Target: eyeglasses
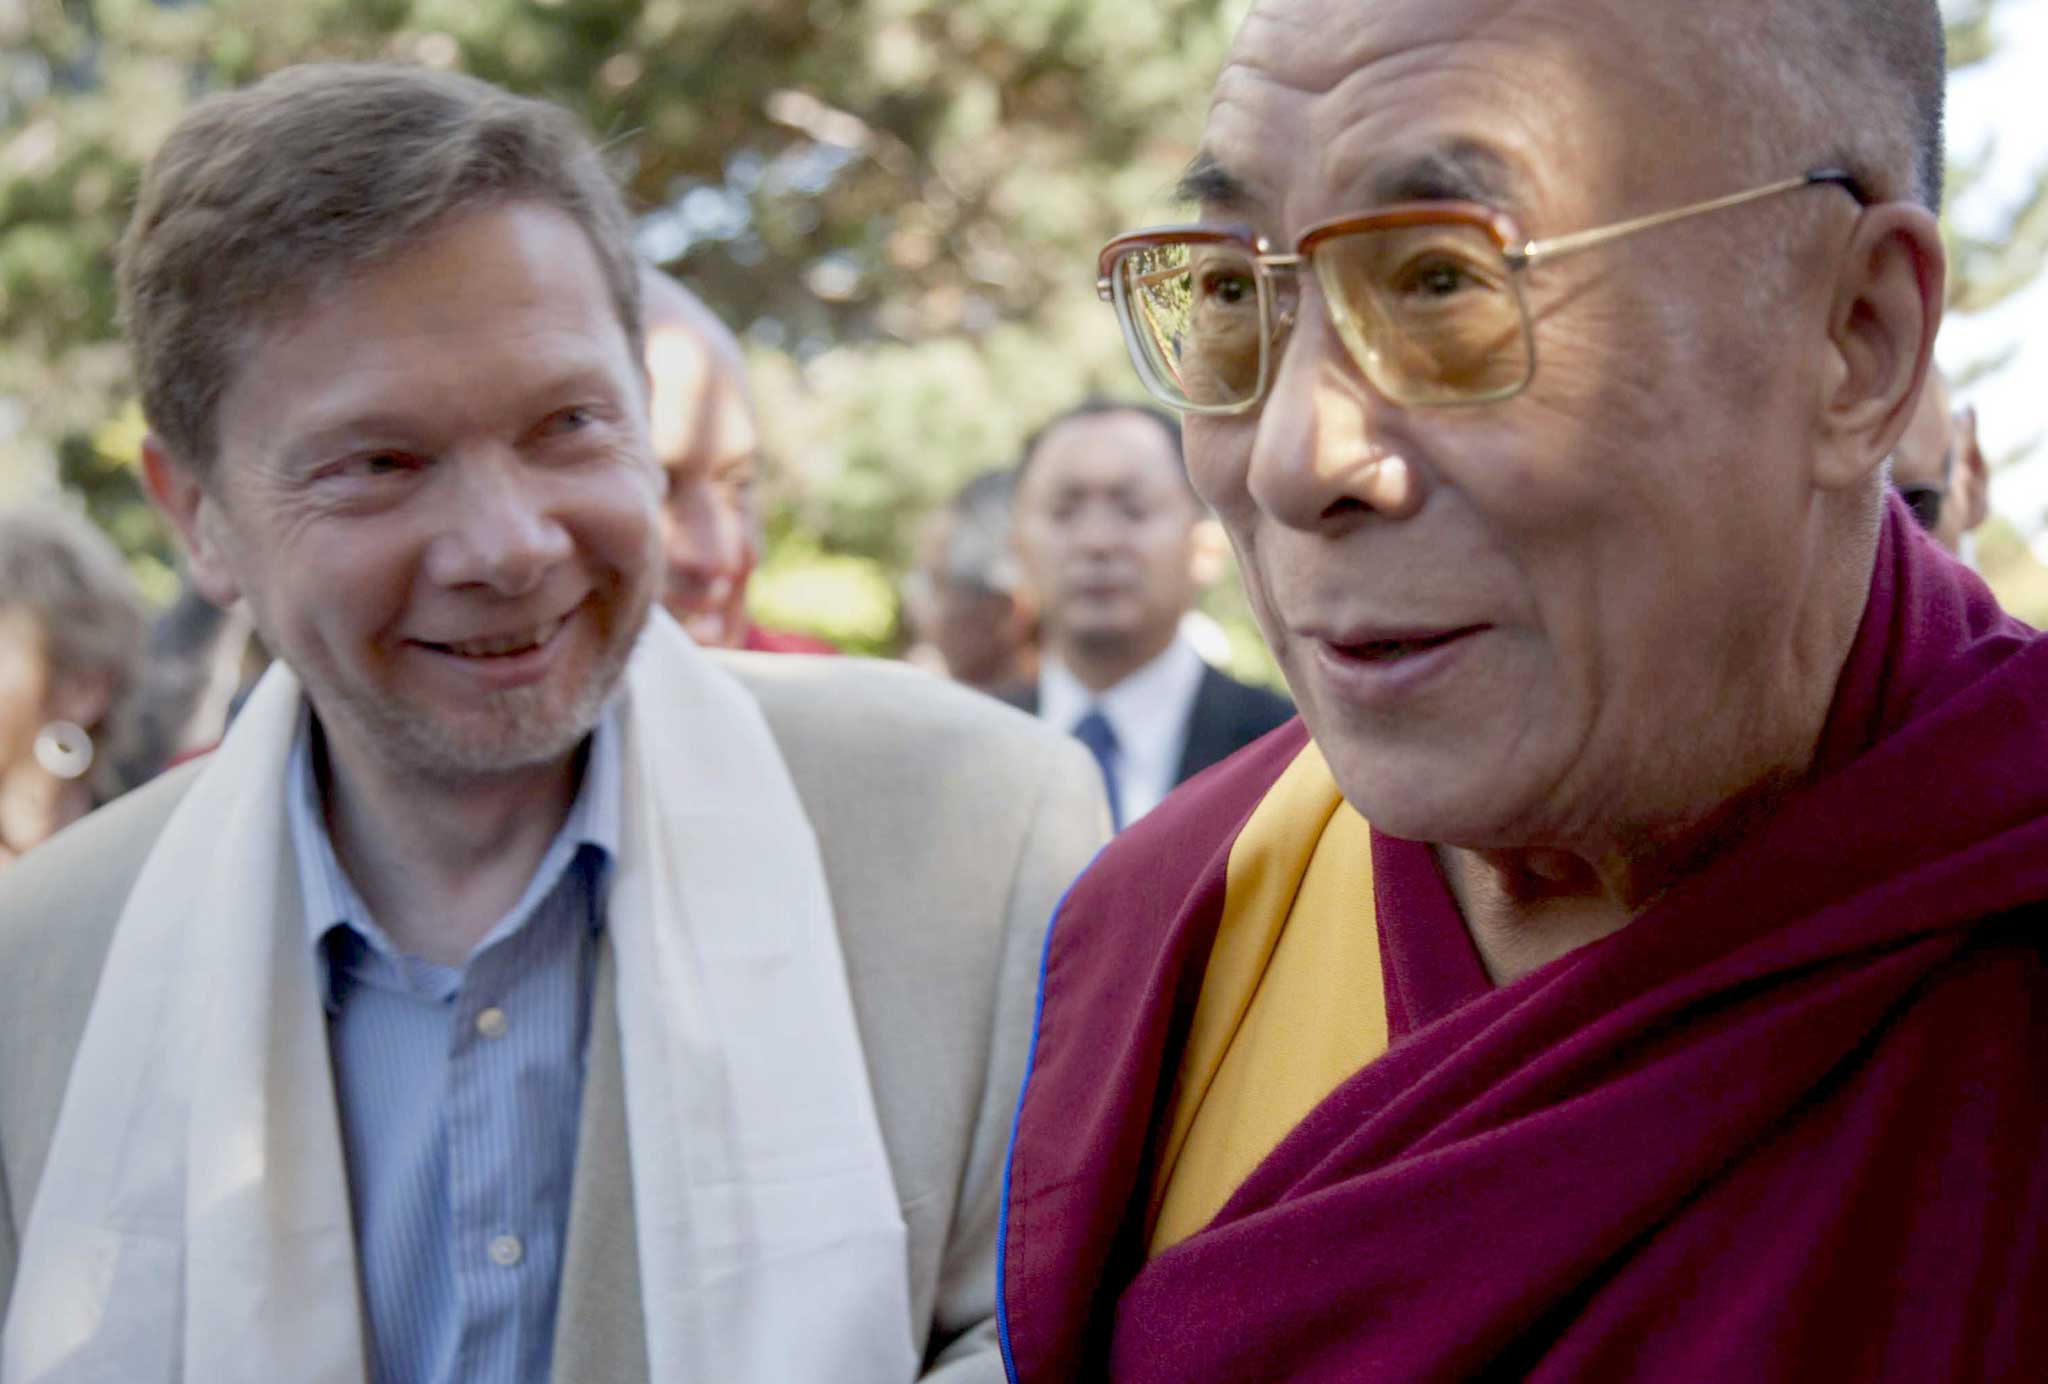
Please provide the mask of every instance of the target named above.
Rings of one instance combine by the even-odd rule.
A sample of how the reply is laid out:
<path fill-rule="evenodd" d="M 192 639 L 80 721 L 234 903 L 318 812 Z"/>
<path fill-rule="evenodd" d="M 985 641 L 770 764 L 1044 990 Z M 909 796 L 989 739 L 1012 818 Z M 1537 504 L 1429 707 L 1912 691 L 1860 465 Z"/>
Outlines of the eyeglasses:
<path fill-rule="evenodd" d="M 1941 481 L 1937 483 L 1919 483 L 1895 484 L 1895 488 L 1919 525 L 1925 531 L 1932 532 L 1939 526 L 1946 497 L 1949 492 L 1956 451 L 1952 445 L 1945 451 L 1941 466 Z"/>
<path fill-rule="evenodd" d="M 1947 491 L 1945 486 L 1927 484 L 1910 484 L 1895 487 L 1917 523 L 1923 530 L 1931 532 L 1938 528 Z"/>
<path fill-rule="evenodd" d="M 1114 306 L 1134 364 L 1150 393 L 1167 406 L 1196 414 L 1235 415 L 1257 407 L 1268 389 L 1281 335 L 1293 323 L 1299 299 L 1298 270 L 1311 268 L 1341 341 L 1374 389 L 1404 406 L 1470 405 L 1506 400 L 1527 387 L 1535 368 L 1534 332 L 1521 281 L 1532 266 L 1687 218 L 1816 185 L 1840 186 L 1864 206 L 1869 202 L 1851 173 L 1825 168 L 1740 193 L 1548 239 L 1527 239 L 1504 212 L 1465 202 L 1410 203 L 1318 223 L 1303 231 L 1292 254 L 1275 254 L 1269 242 L 1241 226 L 1175 226 L 1132 232 L 1110 241 L 1100 253 L 1098 294 Z"/>

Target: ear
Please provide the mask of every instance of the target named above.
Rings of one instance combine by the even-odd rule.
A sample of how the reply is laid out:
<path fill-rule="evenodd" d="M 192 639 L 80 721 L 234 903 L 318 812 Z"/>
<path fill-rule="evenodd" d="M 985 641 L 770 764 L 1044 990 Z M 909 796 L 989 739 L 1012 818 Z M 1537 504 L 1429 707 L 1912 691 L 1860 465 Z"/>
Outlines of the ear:
<path fill-rule="evenodd" d="M 1893 202 L 1865 209 L 1842 256 L 1828 319 L 1828 357 L 1822 373 L 1815 483 L 1828 490 L 1853 489 L 1865 482 L 1883 463 L 1907 425 L 1927 371 L 1942 311 L 1947 263 L 1935 216 L 1916 204 Z"/>
<path fill-rule="evenodd" d="M 1040 616 L 1040 602 L 1036 590 L 1028 581 L 1020 579 L 1012 585 L 1009 595 L 1010 609 L 1008 622 L 1018 642 L 1033 643 L 1037 641 Z"/>
<path fill-rule="evenodd" d="M 1035 551 L 1031 540 L 1026 531 L 1035 521 L 1033 516 L 1015 505 L 1013 501 L 1004 539 L 1006 551 L 1016 562 L 1027 584 L 1036 576 L 1034 561 Z"/>
<path fill-rule="evenodd" d="M 48 711 L 56 718 L 87 728 L 98 725 L 112 705 L 114 688 L 112 676 L 102 670 L 93 672 L 62 675 L 53 682 L 48 700 Z"/>
<path fill-rule="evenodd" d="M 1988 516 L 1988 465 L 1978 439 L 1976 410 L 1972 404 L 1954 414 L 1953 443 L 1956 449 L 1956 465 L 1961 473 L 1960 481 L 1952 485 L 1952 492 L 1960 494 L 1965 507 L 1961 517 L 1961 528 L 1965 533 L 1981 525 Z"/>
<path fill-rule="evenodd" d="M 193 583 L 207 599 L 225 610 L 242 595 L 222 541 L 223 526 L 219 503 L 190 467 L 173 458 L 161 440 L 151 432 L 143 441 L 141 455 L 145 484 L 151 499 L 179 533 Z"/>
<path fill-rule="evenodd" d="M 1190 543 L 1190 577 L 1197 588 L 1205 590 L 1219 582 L 1225 573 L 1230 552 L 1229 540 L 1220 523 L 1212 517 L 1205 516 L 1193 526 Z"/>

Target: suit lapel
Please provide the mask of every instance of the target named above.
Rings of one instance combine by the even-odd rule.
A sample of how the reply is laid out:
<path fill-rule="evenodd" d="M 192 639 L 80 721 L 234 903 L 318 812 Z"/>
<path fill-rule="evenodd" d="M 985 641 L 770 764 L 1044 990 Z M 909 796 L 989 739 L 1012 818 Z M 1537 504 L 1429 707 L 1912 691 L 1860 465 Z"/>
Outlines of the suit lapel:
<path fill-rule="evenodd" d="M 1228 755 L 1235 747 L 1231 742 L 1228 704 L 1229 685 L 1214 668 L 1205 666 L 1190 713 L 1182 756 L 1176 772 L 1176 785 Z"/>
<path fill-rule="evenodd" d="M 603 1381 L 607 1384 L 646 1384 L 649 1377 L 627 1130 L 613 952 L 608 933 L 601 939 L 588 1042 L 579 1134 L 555 1334 L 552 1378 L 564 1381 Z"/>
<path fill-rule="evenodd" d="M 1015 684 L 993 690 L 991 694 L 1001 701 L 1030 715 L 1036 716 L 1039 712 L 1039 697 L 1038 684 L 1034 681 Z"/>

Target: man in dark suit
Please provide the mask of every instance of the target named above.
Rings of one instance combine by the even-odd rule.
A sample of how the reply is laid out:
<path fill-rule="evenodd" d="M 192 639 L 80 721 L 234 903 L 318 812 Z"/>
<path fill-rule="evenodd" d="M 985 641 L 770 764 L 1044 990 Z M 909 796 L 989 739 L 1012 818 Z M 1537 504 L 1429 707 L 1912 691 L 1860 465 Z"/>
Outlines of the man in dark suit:
<path fill-rule="evenodd" d="M 1166 413 L 1138 405 L 1092 399 L 1055 417 L 1027 443 L 1017 469 L 1013 537 L 1021 561 L 1042 605 L 1043 658 L 1037 682 L 1013 690 L 1005 699 L 1077 735 L 1101 763 L 1118 826 L 1140 817 L 1176 785 L 1292 718 L 1292 704 L 1269 691 L 1239 682 L 1206 664 L 1179 632 L 1197 593 L 1198 530 L 1206 513 L 1186 480 L 1178 422 Z"/>

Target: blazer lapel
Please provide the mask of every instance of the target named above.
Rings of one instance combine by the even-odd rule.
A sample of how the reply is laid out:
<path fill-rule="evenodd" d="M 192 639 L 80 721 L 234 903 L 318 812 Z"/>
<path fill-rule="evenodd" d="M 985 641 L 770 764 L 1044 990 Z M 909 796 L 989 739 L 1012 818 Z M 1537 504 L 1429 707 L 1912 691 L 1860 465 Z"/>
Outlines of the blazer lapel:
<path fill-rule="evenodd" d="M 991 694 L 999 700 L 1030 715 L 1038 716 L 1038 684 L 1034 681 L 1014 684 L 992 690 Z"/>
<path fill-rule="evenodd" d="M 587 1050 L 580 1127 L 555 1332 L 552 1378 L 562 1381 L 603 1381 L 607 1384 L 647 1384 L 649 1377 L 627 1130 L 613 951 L 608 933 L 601 939 Z"/>
<path fill-rule="evenodd" d="M 1179 784 L 1228 755 L 1236 747 L 1231 744 L 1228 699 L 1230 687 L 1216 670 L 1205 666 L 1190 713 L 1182 756 L 1177 769 L 1175 784 Z"/>

